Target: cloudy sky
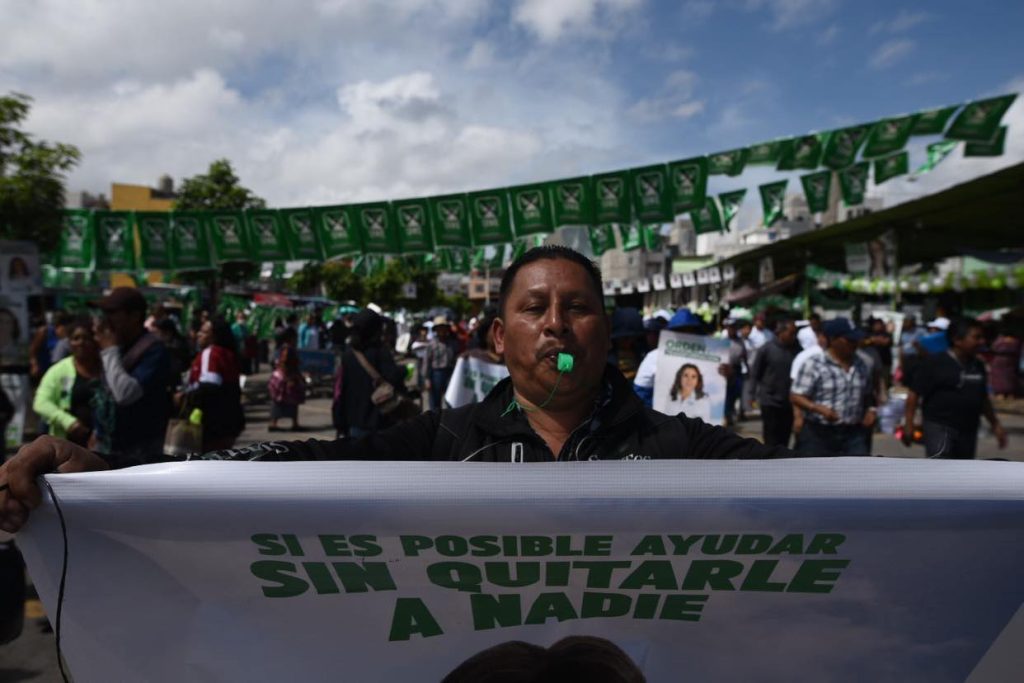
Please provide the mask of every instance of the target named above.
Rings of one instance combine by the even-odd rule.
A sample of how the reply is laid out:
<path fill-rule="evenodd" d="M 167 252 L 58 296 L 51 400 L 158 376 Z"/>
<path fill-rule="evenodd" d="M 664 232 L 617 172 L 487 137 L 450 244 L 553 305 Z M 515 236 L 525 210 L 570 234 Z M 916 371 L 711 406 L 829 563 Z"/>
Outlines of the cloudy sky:
<path fill-rule="evenodd" d="M 676 159 L 1024 88 L 1024 2 L 984 0 L 917 3 L 838 0 L 385 0 L 296 0 L 274 3 L 237 0 L 178 0 L 172 3 L 83 0 L 0 0 L 0 92 L 21 91 L 36 99 L 27 129 L 40 137 L 77 144 L 85 158 L 69 179 L 69 189 L 108 193 L 111 181 L 152 184 L 165 172 L 177 180 L 203 171 L 215 157 L 231 158 L 244 183 L 277 207 L 419 196 L 553 178 Z M 1024 125 L 1011 126 L 1008 154 L 999 160 L 950 160 L 927 182 L 944 184 L 1024 159 Z M 763 169 L 730 182 L 750 186 L 770 178 Z M 1024 103 L 1017 102 L 1005 121 L 1024 123 Z"/>

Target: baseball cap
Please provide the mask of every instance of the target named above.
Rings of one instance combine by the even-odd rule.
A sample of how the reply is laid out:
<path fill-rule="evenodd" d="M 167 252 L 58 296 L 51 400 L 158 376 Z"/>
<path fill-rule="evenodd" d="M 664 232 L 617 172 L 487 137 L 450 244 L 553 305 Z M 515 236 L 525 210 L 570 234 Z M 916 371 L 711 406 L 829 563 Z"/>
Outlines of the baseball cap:
<path fill-rule="evenodd" d="M 938 330 L 945 331 L 947 330 L 950 324 L 950 320 L 945 317 L 939 317 L 931 321 L 926 324 L 926 327 L 930 328 L 934 328 Z"/>
<path fill-rule="evenodd" d="M 100 299 L 90 302 L 91 306 L 106 311 L 122 310 L 127 311 L 138 311 L 145 312 L 147 309 L 147 303 L 141 291 L 133 287 L 122 286 L 113 288 L 107 295 Z"/>
<path fill-rule="evenodd" d="M 698 327 L 703 327 L 704 321 L 693 313 L 687 308 L 680 308 L 675 314 L 669 322 L 668 327 L 669 330 L 678 330 L 683 328 Z"/>
<path fill-rule="evenodd" d="M 825 322 L 823 325 L 823 332 L 829 339 L 840 338 L 845 338 L 854 342 L 859 342 L 866 336 L 864 331 L 857 327 L 848 318 L 840 317 Z"/>

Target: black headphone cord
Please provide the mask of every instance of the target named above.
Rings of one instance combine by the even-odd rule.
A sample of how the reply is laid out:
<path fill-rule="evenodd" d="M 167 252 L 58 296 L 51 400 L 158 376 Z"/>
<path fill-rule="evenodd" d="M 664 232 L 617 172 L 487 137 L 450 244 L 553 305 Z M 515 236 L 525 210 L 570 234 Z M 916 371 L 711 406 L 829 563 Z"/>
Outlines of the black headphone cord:
<path fill-rule="evenodd" d="M 64 603 L 68 562 L 68 539 L 66 523 L 59 501 L 50 483 L 44 477 L 40 479 L 51 496 L 60 524 L 63 545 L 61 573 L 58 592 L 56 612 L 54 627 L 55 643 L 59 669 L 64 683 L 70 683 L 70 679 L 66 671 L 61 649 L 62 621 L 63 603 Z"/>

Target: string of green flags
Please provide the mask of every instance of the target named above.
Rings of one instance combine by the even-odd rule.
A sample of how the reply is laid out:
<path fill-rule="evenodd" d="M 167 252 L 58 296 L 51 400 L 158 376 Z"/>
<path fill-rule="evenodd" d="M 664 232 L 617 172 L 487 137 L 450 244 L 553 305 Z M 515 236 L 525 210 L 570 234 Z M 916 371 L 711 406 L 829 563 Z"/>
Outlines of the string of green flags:
<path fill-rule="evenodd" d="M 777 171 L 808 170 L 799 178 L 811 212 L 825 211 L 831 199 L 833 172 L 846 205 L 862 204 L 872 166 L 876 185 L 909 172 L 908 140 L 915 135 L 943 135 L 944 139 L 927 146 L 927 161 L 915 173 L 928 173 L 963 141 L 965 156 L 998 156 L 1004 152 L 1007 128 L 1000 123 L 1016 97 L 1015 93 L 806 135 L 760 143 L 751 146 L 668 163 L 526 185 L 431 197 L 330 206 L 238 211 L 190 211 L 150 212 L 66 210 L 62 240 L 50 263 L 59 269 L 112 271 L 213 269 L 226 262 L 273 262 L 355 257 L 360 268 L 371 273 L 384 255 L 408 255 L 425 267 L 456 272 L 506 263 L 528 240 L 566 226 L 586 227 L 595 256 L 621 245 L 622 249 L 658 248 L 661 238 L 658 226 L 688 212 L 697 234 L 729 230 L 747 193 L 746 188 L 709 196 L 708 176 L 738 177 L 750 166 L 774 165 Z M 783 216 L 787 179 L 759 186 L 764 226 L 771 226 Z"/>

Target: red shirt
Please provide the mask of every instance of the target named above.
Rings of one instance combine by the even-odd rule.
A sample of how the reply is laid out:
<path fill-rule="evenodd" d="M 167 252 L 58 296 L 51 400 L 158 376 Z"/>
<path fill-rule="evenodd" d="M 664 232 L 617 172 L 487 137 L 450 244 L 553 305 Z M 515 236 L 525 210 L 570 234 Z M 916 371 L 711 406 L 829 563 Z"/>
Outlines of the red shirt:
<path fill-rule="evenodd" d="M 221 386 L 233 384 L 237 386 L 239 379 L 239 372 L 234 353 L 223 347 L 215 345 L 211 345 L 201 351 L 196 357 L 191 366 L 189 376 L 189 385 L 201 383 L 213 384 Z"/>

